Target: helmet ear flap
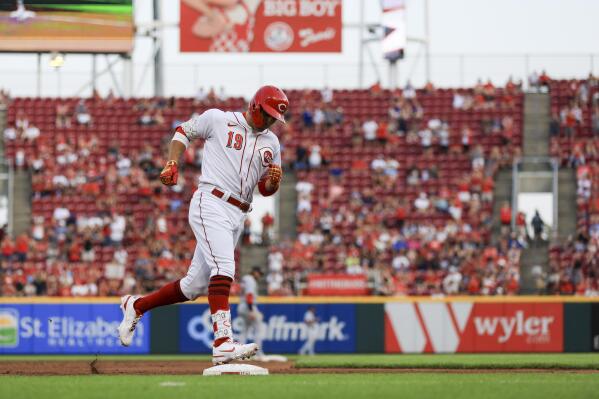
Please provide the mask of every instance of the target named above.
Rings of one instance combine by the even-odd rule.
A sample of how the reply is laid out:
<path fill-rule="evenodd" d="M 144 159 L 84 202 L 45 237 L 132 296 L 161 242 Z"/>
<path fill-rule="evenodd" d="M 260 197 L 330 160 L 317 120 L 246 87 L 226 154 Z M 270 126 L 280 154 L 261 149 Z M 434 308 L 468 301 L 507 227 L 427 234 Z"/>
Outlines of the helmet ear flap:
<path fill-rule="evenodd" d="M 252 114 L 253 123 L 256 128 L 262 128 L 264 125 L 264 118 L 262 114 L 260 105 L 256 103 L 253 103 L 251 112 Z"/>

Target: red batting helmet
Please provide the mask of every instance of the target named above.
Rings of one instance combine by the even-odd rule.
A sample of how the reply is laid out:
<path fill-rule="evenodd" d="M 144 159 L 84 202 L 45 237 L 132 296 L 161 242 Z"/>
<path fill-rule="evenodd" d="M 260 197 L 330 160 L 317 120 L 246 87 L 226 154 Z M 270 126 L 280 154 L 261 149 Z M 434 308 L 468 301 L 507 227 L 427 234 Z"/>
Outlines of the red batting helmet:
<path fill-rule="evenodd" d="M 261 109 L 269 115 L 285 124 L 284 113 L 287 111 L 289 104 L 287 97 L 282 90 L 274 86 L 267 85 L 262 87 L 256 92 L 249 105 L 249 114 L 253 124 L 257 128 L 264 128 L 264 118 L 260 111 Z"/>

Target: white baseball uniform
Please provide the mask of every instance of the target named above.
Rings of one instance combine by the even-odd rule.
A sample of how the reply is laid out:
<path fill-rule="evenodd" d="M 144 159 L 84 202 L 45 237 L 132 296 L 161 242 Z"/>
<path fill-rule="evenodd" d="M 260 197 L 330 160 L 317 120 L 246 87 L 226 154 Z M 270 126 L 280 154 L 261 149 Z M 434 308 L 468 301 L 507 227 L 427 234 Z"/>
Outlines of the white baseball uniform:
<path fill-rule="evenodd" d="M 195 252 L 187 274 L 180 282 L 182 292 L 188 299 L 194 299 L 207 288 L 211 276 L 219 275 L 235 278 L 234 249 L 242 231 L 246 215 L 242 210 L 225 201 L 230 197 L 246 203 L 251 203 L 255 186 L 266 171 L 269 163 L 281 165 L 280 145 L 277 136 L 268 129 L 260 132 L 251 130 L 242 112 L 226 112 L 216 109 L 211 109 L 181 124 L 184 134 L 177 132 L 172 139 L 182 142 L 187 147 L 193 139 L 205 139 L 202 173 L 197 189 L 192 198 L 189 209 L 189 221 L 197 242 Z M 215 196 L 211 191 L 216 188 L 225 194 L 222 198 Z"/>
<path fill-rule="evenodd" d="M 260 347 L 258 355 L 263 354 L 262 350 L 263 330 L 262 320 L 263 318 L 257 307 L 258 301 L 258 284 L 253 275 L 245 275 L 241 280 L 241 287 L 240 300 L 238 308 L 238 314 L 242 321 L 241 326 L 241 330 L 239 336 L 239 342 L 246 343 L 249 336 L 253 336 L 254 342 Z M 248 296 L 251 296 L 252 300 L 251 310 L 248 302 Z"/>
<path fill-rule="evenodd" d="M 318 338 L 319 327 L 318 324 L 318 320 L 314 312 L 310 309 L 305 312 L 304 318 L 304 322 L 306 326 L 307 330 L 307 339 L 306 341 L 299 351 L 300 356 L 305 354 L 314 355 L 315 353 L 315 345 Z"/>

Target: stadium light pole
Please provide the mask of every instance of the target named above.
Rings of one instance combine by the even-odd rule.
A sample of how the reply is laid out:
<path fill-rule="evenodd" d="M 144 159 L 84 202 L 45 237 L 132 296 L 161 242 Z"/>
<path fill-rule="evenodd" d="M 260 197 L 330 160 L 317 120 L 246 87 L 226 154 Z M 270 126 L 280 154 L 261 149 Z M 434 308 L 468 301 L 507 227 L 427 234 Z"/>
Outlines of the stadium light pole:
<path fill-rule="evenodd" d="M 429 21 L 429 0 L 425 0 L 424 5 L 424 13 L 425 43 L 425 74 L 427 83 L 431 81 L 430 66 L 430 44 Z"/>
<path fill-rule="evenodd" d="M 152 36 L 154 52 L 154 96 L 163 96 L 163 76 L 162 53 L 162 27 L 159 26 L 161 17 L 160 6 L 162 1 L 158 0 L 153 0 L 153 17 L 154 21 L 157 25 L 157 27 L 154 31 Z"/>
<path fill-rule="evenodd" d="M 96 92 L 97 86 L 97 58 L 96 54 L 92 54 L 92 78 L 91 83 L 92 95 Z"/>
<path fill-rule="evenodd" d="M 41 53 L 37 53 L 37 85 L 36 89 L 37 93 L 37 97 L 41 97 L 41 80 L 42 70 L 41 66 L 42 60 L 41 62 L 42 55 Z"/>
<path fill-rule="evenodd" d="M 364 27 L 365 4 L 365 0 L 360 0 L 360 12 L 359 33 L 360 49 L 359 56 L 358 79 L 358 87 L 359 89 L 363 88 L 364 78 L 364 48 L 365 44 L 364 39 L 364 33 L 365 25 Z"/>
<path fill-rule="evenodd" d="M 54 68 L 56 72 L 57 82 L 57 91 L 58 97 L 61 97 L 61 75 L 60 70 L 61 68 L 64 64 L 64 57 L 62 54 L 58 53 L 54 53 L 51 57 L 50 64 L 50 66 Z"/>

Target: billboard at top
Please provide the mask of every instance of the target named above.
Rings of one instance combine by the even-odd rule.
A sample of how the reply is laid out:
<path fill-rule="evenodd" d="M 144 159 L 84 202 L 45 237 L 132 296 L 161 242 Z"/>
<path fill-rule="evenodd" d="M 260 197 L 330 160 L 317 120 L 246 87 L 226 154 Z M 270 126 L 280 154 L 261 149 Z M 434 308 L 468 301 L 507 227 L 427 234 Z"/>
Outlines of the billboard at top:
<path fill-rule="evenodd" d="M 61 52 L 128 53 L 132 51 L 134 31 L 132 13 L 132 0 L 105 0 L 101 1 L 85 0 L 3 0 L 0 4 L 0 52 Z"/>
<path fill-rule="evenodd" d="M 181 0 L 180 14 L 180 51 L 185 52 L 342 52 L 342 0 Z"/>

